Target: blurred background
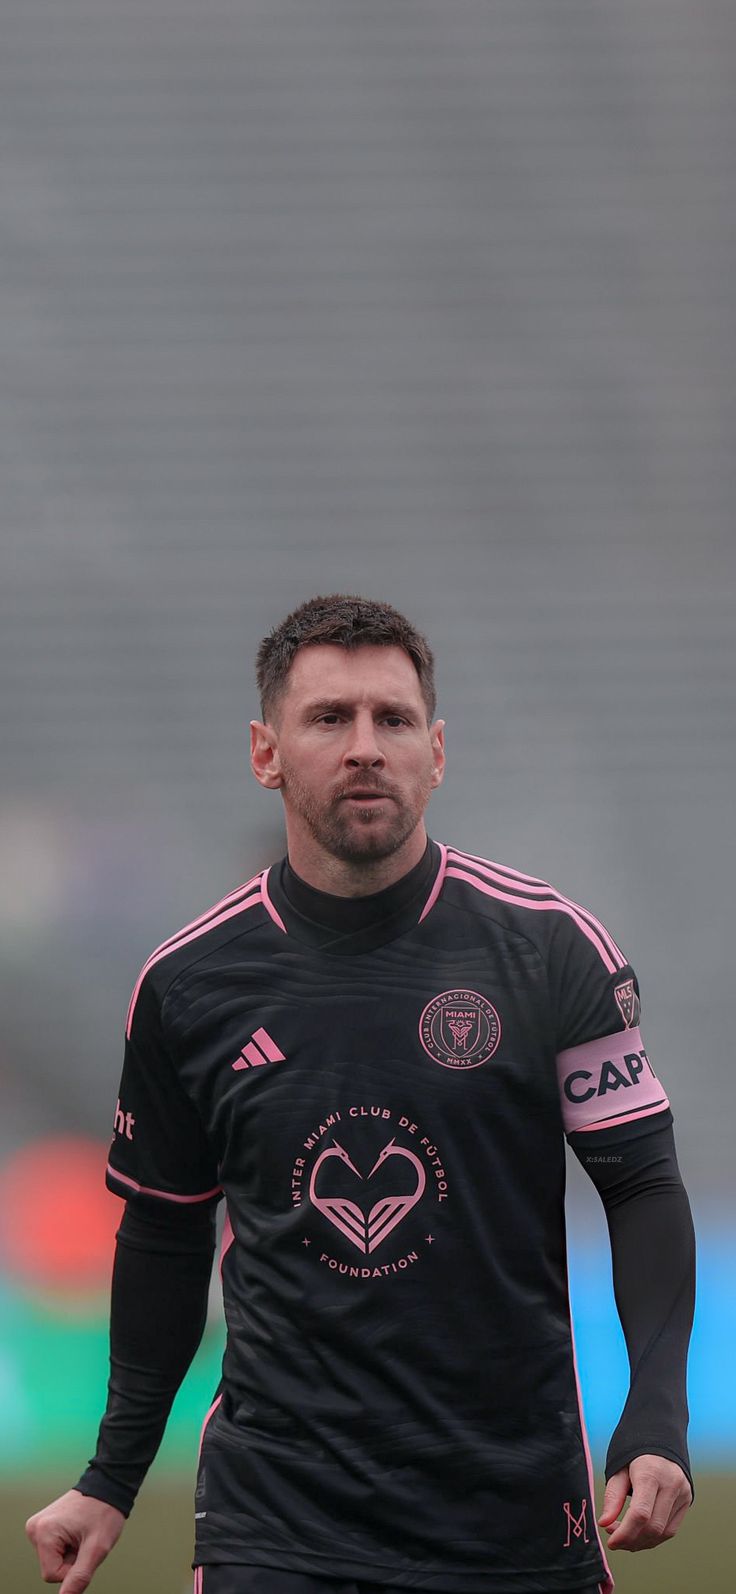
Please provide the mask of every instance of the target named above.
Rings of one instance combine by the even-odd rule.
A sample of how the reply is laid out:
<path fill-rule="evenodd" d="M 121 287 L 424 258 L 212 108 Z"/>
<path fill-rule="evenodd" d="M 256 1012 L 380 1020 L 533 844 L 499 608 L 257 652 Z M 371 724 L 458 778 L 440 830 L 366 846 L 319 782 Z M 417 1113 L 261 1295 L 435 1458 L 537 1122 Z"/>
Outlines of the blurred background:
<path fill-rule="evenodd" d="M 130 990 L 150 950 L 285 849 L 279 801 L 255 786 L 247 761 L 248 720 L 258 712 L 252 667 L 259 638 L 306 596 L 340 590 L 386 599 L 404 609 L 435 646 L 450 770 L 428 816 L 432 835 L 548 879 L 601 916 L 638 970 L 648 1051 L 668 1090 L 700 1244 L 699 1301 L 690 1363 L 691 1451 L 699 1495 L 676 1540 L 645 1556 L 611 1556 L 619 1591 L 726 1591 L 736 1454 L 732 1012 L 734 860 L 734 381 L 736 285 L 736 10 L 725 0 L 452 0 L 3 0 L 0 12 L 0 681 L 2 685 L 0 1265 L 0 1511 L 7 1587 L 20 1594 L 41 1588 L 23 1519 L 75 1481 L 92 1450 L 105 1395 L 107 1289 L 119 1203 L 102 1188 Z M 191 1495 L 198 1428 L 217 1382 L 223 1335 L 214 1289 L 210 1326 L 128 1530 L 94 1589 L 181 1594 L 191 1585 Z M 568 1202 L 571 1284 L 588 1426 L 598 1471 L 627 1389 L 626 1353 L 613 1302 L 606 1225 L 596 1191 L 571 1157 Z"/>

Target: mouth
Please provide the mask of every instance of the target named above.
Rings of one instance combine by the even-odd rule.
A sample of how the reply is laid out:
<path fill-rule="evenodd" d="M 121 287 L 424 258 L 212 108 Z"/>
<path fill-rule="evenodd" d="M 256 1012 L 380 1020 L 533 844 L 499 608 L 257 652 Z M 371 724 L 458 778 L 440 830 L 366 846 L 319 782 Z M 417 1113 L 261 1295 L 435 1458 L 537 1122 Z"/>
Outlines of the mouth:
<path fill-rule="evenodd" d="M 343 800 L 356 803 L 363 805 L 390 800 L 386 794 L 373 791 L 367 791 L 365 792 L 352 792 L 347 794 Z"/>

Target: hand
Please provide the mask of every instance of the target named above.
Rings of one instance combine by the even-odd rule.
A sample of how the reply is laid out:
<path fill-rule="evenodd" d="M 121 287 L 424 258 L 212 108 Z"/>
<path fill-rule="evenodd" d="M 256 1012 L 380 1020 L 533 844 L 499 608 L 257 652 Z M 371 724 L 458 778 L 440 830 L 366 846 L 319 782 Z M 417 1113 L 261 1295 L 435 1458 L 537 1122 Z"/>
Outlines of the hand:
<path fill-rule="evenodd" d="M 42 1579 L 48 1583 L 62 1583 L 60 1594 L 84 1594 L 96 1569 L 118 1540 L 126 1521 L 125 1516 L 113 1506 L 72 1489 L 31 1517 L 26 1524 L 26 1533 L 38 1554 Z"/>
<path fill-rule="evenodd" d="M 612 1476 L 606 1486 L 603 1510 L 597 1521 L 609 1535 L 607 1548 L 635 1551 L 654 1547 L 674 1536 L 692 1500 L 691 1486 L 684 1472 L 676 1463 L 657 1455 L 642 1455 L 633 1459 L 629 1465 Z M 629 1492 L 633 1497 L 623 1520 L 617 1522 Z"/>

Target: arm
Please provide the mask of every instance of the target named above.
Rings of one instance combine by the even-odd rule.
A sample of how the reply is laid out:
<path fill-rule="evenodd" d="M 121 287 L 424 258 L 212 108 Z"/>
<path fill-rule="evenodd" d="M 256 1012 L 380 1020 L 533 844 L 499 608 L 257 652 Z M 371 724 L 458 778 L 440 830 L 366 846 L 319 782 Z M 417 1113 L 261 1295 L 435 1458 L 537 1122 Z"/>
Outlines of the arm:
<path fill-rule="evenodd" d="M 608 1541 L 612 1548 L 646 1549 L 673 1535 L 694 1495 L 686 1444 L 687 1415 L 685 1369 L 694 1298 L 694 1245 L 691 1215 L 676 1160 L 669 1101 L 644 1045 L 641 1029 L 641 994 L 637 974 L 605 926 L 585 909 L 572 903 L 574 913 L 555 918 L 547 971 L 554 1014 L 561 1115 L 567 1139 L 596 1185 L 606 1208 L 612 1251 L 615 1295 L 629 1354 L 632 1387 L 609 1448 L 606 1465 L 607 1486 L 600 1524 L 609 1530 L 633 1490 L 631 1507 Z"/>
<path fill-rule="evenodd" d="M 145 1475 L 159 1447 L 172 1402 L 199 1345 L 205 1324 L 215 1229 L 215 1207 L 141 1203 L 127 1205 L 117 1238 L 113 1271 L 110 1326 L 110 1373 L 107 1404 L 101 1423 L 95 1455 L 75 1487 L 29 1520 L 25 1529 L 39 1556 L 41 1573 L 46 1581 L 62 1582 L 61 1594 L 83 1594 L 94 1572 L 119 1537 Z"/>
<path fill-rule="evenodd" d="M 608 1546 L 634 1549 L 646 1548 L 672 1537 L 694 1496 L 687 1442 L 688 1406 L 686 1388 L 687 1353 L 693 1318 L 695 1281 L 695 1241 L 690 1207 L 677 1162 L 670 1110 L 654 1117 L 596 1132 L 570 1134 L 569 1143 L 598 1190 L 605 1208 L 612 1251 L 614 1293 L 630 1360 L 630 1390 L 608 1449 L 605 1471 L 607 1486 L 601 1522 L 609 1531 L 633 1488 L 633 1498 L 625 1520 L 615 1528 Z"/>
<path fill-rule="evenodd" d="M 110 1374 L 107 1405 L 100 1428 L 96 1453 L 75 1489 L 84 1494 L 108 1501 L 127 1516 L 146 1473 L 158 1450 L 173 1400 L 200 1343 L 206 1320 L 208 1291 L 215 1237 L 215 1207 L 173 1206 L 165 1211 L 135 1210 L 129 1202 L 119 1231 L 113 1275 L 110 1332 Z"/>

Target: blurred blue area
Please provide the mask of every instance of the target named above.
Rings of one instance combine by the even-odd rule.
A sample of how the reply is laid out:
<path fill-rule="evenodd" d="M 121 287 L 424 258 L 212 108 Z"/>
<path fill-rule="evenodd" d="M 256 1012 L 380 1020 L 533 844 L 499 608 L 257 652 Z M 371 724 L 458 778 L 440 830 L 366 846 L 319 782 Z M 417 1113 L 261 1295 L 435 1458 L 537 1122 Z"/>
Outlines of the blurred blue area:
<path fill-rule="evenodd" d="M 698 1234 L 698 1280 L 697 1299 L 688 1370 L 688 1398 L 690 1410 L 689 1446 L 693 1466 L 732 1467 L 736 1456 L 736 1385 L 729 1372 L 736 1340 L 736 1244 L 727 1229 Z M 627 1395 L 629 1374 L 626 1348 L 613 1297 L 610 1256 L 605 1246 L 595 1249 L 572 1246 L 569 1255 L 570 1286 L 575 1341 L 586 1423 L 593 1453 L 602 1457 Z"/>

